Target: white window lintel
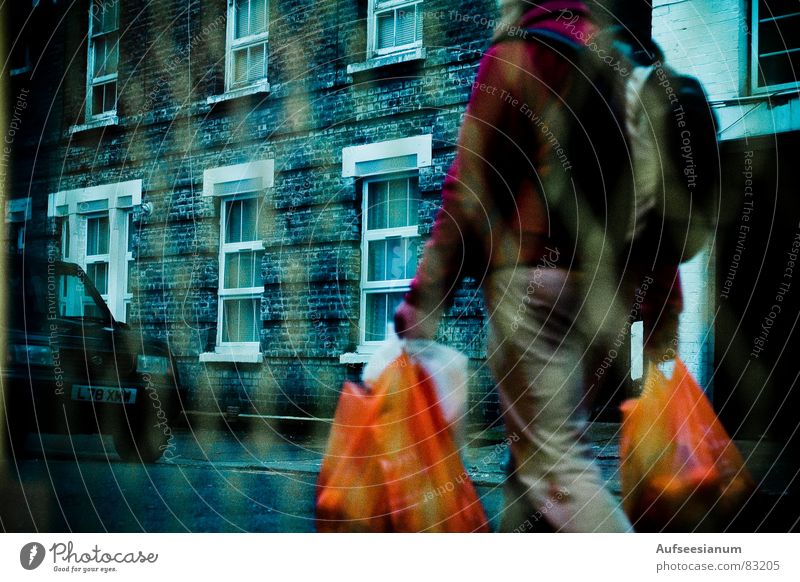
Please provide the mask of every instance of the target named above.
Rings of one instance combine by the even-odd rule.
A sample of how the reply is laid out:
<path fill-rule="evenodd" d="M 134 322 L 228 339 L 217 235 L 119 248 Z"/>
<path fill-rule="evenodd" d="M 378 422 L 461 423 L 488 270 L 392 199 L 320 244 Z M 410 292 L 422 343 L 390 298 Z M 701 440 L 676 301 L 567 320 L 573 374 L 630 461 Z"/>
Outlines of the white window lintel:
<path fill-rule="evenodd" d="M 359 163 L 393 159 L 416 155 L 416 163 L 411 167 L 398 168 L 398 170 L 410 170 L 430 166 L 432 162 L 432 134 L 423 135 L 343 148 L 342 161 L 342 177 L 361 177 L 376 174 L 386 174 L 385 169 L 374 172 L 366 172 L 358 167 Z"/>
<path fill-rule="evenodd" d="M 125 209 L 140 205 L 142 193 L 142 179 L 128 181 L 51 193 L 48 198 L 48 217 L 65 216 L 72 214 L 79 214 L 93 211 L 89 207 L 91 203 L 103 200 L 108 200 L 107 209 Z"/>
<path fill-rule="evenodd" d="M 261 178 L 261 189 L 271 188 L 274 183 L 274 160 L 268 159 L 248 162 L 240 164 L 208 169 L 203 172 L 203 196 L 215 196 L 215 190 L 213 186 L 224 183 Z"/>

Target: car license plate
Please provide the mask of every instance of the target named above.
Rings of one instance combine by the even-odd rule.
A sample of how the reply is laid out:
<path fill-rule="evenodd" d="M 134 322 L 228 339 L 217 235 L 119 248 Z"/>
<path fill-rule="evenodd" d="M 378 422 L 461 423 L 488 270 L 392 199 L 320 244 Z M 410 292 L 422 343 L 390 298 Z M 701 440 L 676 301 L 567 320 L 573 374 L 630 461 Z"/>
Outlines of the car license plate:
<path fill-rule="evenodd" d="M 77 401 L 87 401 L 100 403 L 125 404 L 133 404 L 136 400 L 137 389 L 132 388 L 74 385 L 72 388 L 71 399 Z"/>

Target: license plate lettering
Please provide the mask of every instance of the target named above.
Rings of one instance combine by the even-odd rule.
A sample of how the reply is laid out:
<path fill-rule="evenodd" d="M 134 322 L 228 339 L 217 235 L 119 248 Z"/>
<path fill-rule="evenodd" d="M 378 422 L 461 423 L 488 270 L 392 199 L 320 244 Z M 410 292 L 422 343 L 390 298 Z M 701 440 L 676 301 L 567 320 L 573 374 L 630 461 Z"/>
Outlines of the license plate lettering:
<path fill-rule="evenodd" d="M 71 400 L 101 403 L 124 404 L 131 404 L 135 403 L 137 391 L 135 388 L 99 387 L 95 387 L 79 385 L 72 386 Z"/>

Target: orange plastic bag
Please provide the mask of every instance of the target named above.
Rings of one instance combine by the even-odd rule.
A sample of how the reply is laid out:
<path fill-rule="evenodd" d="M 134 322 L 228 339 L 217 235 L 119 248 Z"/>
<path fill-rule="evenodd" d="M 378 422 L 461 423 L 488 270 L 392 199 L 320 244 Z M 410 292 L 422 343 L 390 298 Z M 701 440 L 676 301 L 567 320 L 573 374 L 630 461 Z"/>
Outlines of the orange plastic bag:
<path fill-rule="evenodd" d="M 474 532 L 488 532 L 488 521 L 470 479 L 464 468 L 438 403 L 434 387 L 422 368 L 404 353 L 383 371 L 369 393 L 355 383 L 345 383 L 337 408 L 317 487 L 317 530 L 323 532 Z"/>
<path fill-rule="evenodd" d="M 626 401 L 621 407 L 623 418 L 620 448 L 623 507 L 637 530 L 674 531 L 695 530 L 703 524 L 702 529 L 715 529 L 736 511 L 753 490 L 753 482 L 736 447 L 714 413 L 710 403 L 682 362 L 677 358 L 673 375 L 669 381 L 652 363 L 647 374 L 645 388 L 640 398 Z"/>

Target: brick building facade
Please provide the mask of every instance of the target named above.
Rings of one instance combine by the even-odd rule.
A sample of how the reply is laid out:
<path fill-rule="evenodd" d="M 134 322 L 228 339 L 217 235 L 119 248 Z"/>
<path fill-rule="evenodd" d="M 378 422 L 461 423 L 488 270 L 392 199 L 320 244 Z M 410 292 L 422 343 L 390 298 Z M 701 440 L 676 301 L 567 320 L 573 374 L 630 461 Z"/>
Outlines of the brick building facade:
<path fill-rule="evenodd" d="M 412 274 L 417 251 L 431 227 L 480 55 L 490 41 L 496 0 L 360 0 L 356 1 L 178 0 L 81 0 L 72 4 L 43 0 L 6 6 L 7 37 L 12 39 L 5 74 L 7 145 L 2 161 L 5 180 L 7 243 L 26 252 L 54 252 L 87 268 L 117 318 L 169 341 L 191 395 L 190 410 L 330 417 L 343 379 L 358 376 L 361 364 L 389 330 L 391 311 Z M 714 98 L 739 99 L 740 69 L 749 70 L 738 22 L 749 22 L 746 0 L 731 0 L 725 10 L 710 2 L 654 2 L 652 32 L 666 50 L 669 62 L 700 76 Z M 719 245 L 683 268 L 687 308 L 681 322 L 681 353 L 705 386 L 715 381 L 720 351 L 717 312 L 724 248 Z M 498 415 L 497 397 L 484 363 L 486 330 L 482 303 L 474 283 L 465 283 L 440 329 L 441 340 L 469 355 L 475 372 L 470 398 L 472 420 L 490 421 Z M 737 58 L 736 91 L 716 63 L 730 63 Z M 633 19 L 649 31 L 651 12 L 642 2 Z M 718 56 L 706 58 L 713 39 Z M 719 109 L 723 123 L 735 112 Z M 705 50 L 686 49 L 696 40 Z M 706 25 L 718 32 L 700 33 Z"/>
<path fill-rule="evenodd" d="M 10 74 L 10 96 L 25 90 L 24 137 L 14 144 L 8 189 L 10 201 L 7 223 L 26 215 L 25 252 L 56 252 L 85 267 L 118 319 L 168 340 L 178 362 L 182 381 L 191 387 L 191 410 L 330 416 L 343 379 L 357 375 L 361 363 L 387 331 L 388 317 L 413 271 L 419 240 L 429 232 L 480 53 L 489 43 L 494 0 L 467 2 L 198 0 L 194 1 L 83 0 L 74 4 L 43 2 L 15 19 L 28 56 Z M 476 419 L 496 416 L 496 398 L 482 363 L 484 335 L 481 302 L 467 283 L 441 329 L 443 340 L 473 357 L 477 377 L 471 399 Z M 368 225 L 362 220 L 365 203 L 370 205 Z"/>

